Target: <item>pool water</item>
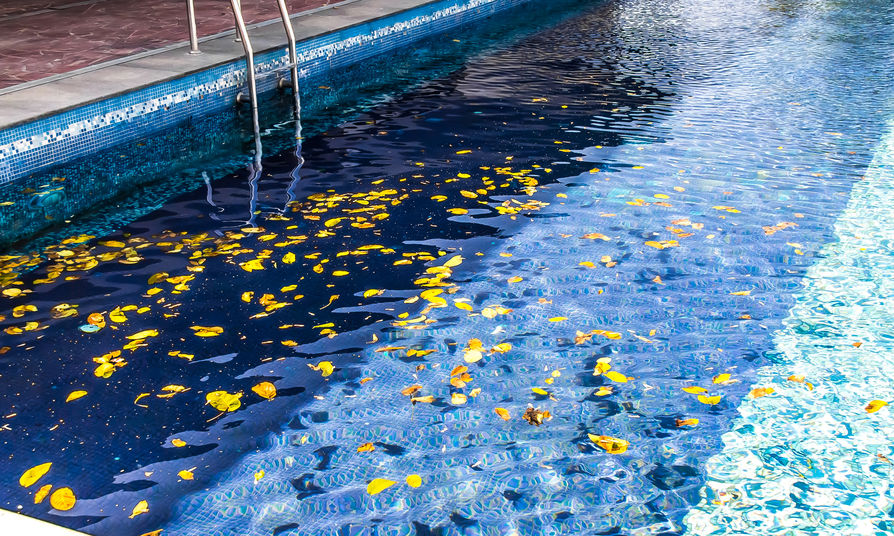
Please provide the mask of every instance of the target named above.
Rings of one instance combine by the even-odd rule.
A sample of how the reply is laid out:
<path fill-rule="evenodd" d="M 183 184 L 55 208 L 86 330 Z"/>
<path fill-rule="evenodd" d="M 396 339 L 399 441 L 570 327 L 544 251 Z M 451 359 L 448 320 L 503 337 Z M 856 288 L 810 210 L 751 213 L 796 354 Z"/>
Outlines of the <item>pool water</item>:
<path fill-rule="evenodd" d="M 4 262 L 2 379 L 3 507 L 100 535 L 204 535 L 417 534 L 891 534 L 890 409 L 864 410 L 871 400 L 892 401 L 891 244 L 889 192 L 892 165 L 894 10 L 886 1 L 620 1 L 601 3 L 510 44 L 471 57 L 461 68 L 394 97 L 305 140 L 301 160 L 289 149 L 264 158 L 264 175 L 252 186 L 243 170 L 220 177 L 103 236 L 78 236 Z M 34 499 L 39 487 L 70 487 L 78 502 L 65 512 Z M 53 462 L 37 484 L 23 488 L 17 478 L 32 466 Z"/>

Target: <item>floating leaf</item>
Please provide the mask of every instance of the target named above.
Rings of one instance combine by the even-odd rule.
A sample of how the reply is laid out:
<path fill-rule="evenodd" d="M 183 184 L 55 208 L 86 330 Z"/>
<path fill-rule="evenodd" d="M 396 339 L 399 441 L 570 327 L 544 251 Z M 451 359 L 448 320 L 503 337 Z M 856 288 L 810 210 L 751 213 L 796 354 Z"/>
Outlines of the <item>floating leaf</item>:
<path fill-rule="evenodd" d="M 410 396 L 414 394 L 422 389 L 422 385 L 412 385 L 408 387 L 407 387 L 402 390 L 401 389 L 401 394 L 405 396 Z"/>
<path fill-rule="evenodd" d="M 265 471 L 264 470 L 260 470 L 260 471 L 254 473 L 254 482 L 256 483 L 262 479 L 265 475 Z"/>
<path fill-rule="evenodd" d="M 415 404 L 416 403 L 433 403 L 435 399 L 433 395 L 427 395 L 423 396 L 417 397 L 412 397 L 411 399 L 411 403 Z"/>
<path fill-rule="evenodd" d="M 714 405 L 718 404 L 721 400 L 721 395 L 709 396 L 703 395 L 699 395 L 698 398 L 699 402 L 708 405 Z"/>
<path fill-rule="evenodd" d="M 511 417 L 510 413 L 507 409 L 500 407 L 496 407 L 495 411 L 499 417 L 505 421 L 509 421 Z"/>
<path fill-rule="evenodd" d="M 589 233 L 582 236 L 583 239 L 599 239 L 605 241 L 610 241 L 609 237 L 603 234 L 596 232 L 592 232 L 594 233 Z"/>
<path fill-rule="evenodd" d="M 192 480 L 194 479 L 194 475 L 192 471 L 188 470 L 182 470 L 177 473 L 177 474 L 181 479 L 186 480 Z"/>
<path fill-rule="evenodd" d="M 33 500 L 34 504 L 40 504 L 46 497 L 49 493 L 52 488 L 52 484 L 46 484 L 39 489 L 36 493 Z"/>
<path fill-rule="evenodd" d="M 771 387 L 762 387 L 758 388 L 750 390 L 750 395 L 754 398 L 758 398 L 769 395 L 775 392 L 775 389 Z"/>
<path fill-rule="evenodd" d="M 291 264 L 295 262 L 296 258 L 295 254 L 291 252 L 289 252 L 284 255 L 282 259 L 283 263 L 287 264 Z"/>
<path fill-rule="evenodd" d="M 251 259 L 253 260 L 243 262 L 238 265 L 243 269 L 248 272 L 259 270 L 264 270 L 264 267 L 260 259 Z"/>
<path fill-rule="evenodd" d="M 695 426 L 699 424 L 699 419 L 695 418 L 690 418 L 686 419 L 678 419 L 674 421 L 677 427 L 691 426 Z"/>
<path fill-rule="evenodd" d="M 751 294 L 751 290 L 746 290 L 742 291 L 739 291 L 731 292 L 730 295 L 737 296 L 748 296 Z"/>
<path fill-rule="evenodd" d="M 533 387 L 532 390 L 535 394 L 543 396 L 548 396 L 549 392 L 543 389 L 538 387 Z"/>
<path fill-rule="evenodd" d="M 588 434 L 589 439 L 594 443 L 606 451 L 611 454 L 620 454 L 625 452 L 629 446 L 629 442 L 625 440 L 609 436 Z"/>
<path fill-rule="evenodd" d="M 331 375 L 334 371 L 334 365 L 329 361 L 322 361 L 317 365 L 313 365 L 307 364 L 311 369 L 316 371 L 320 371 L 323 377 L 327 377 Z"/>
<path fill-rule="evenodd" d="M 50 498 L 50 504 L 55 510 L 66 511 L 72 509 L 76 502 L 76 498 L 72 490 L 67 487 L 63 487 L 54 491 Z"/>
<path fill-rule="evenodd" d="M 731 375 L 727 373 L 723 373 L 718 375 L 713 378 L 713 383 L 716 384 L 720 384 L 729 382 L 731 378 Z"/>
<path fill-rule="evenodd" d="M 389 480 L 377 478 L 370 481 L 367 487 L 367 493 L 371 495 L 375 495 L 381 492 L 395 484 L 397 482 Z"/>
<path fill-rule="evenodd" d="M 491 352 L 494 353 L 505 353 L 511 350 L 511 344 L 506 342 L 500 343 L 492 347 Z"/>
<path fill-rule="evenodd" d="M 174 446 L 179 448 L 180 447 L 186 446 L 188 444 L 183 440 L 178 438 L 174 438 L 170 441 Z"/>
<path fill-rule="evenodd" d="M 567 320 L 567 317 L 559 316 L 560 317 L 555 317 L 549 318 L 549 322 L 561 322 Z"/>
<path fill-rule="evenodd" d="M 864 410 L 869 413 L 874 413 L 878 411 L 883 407 L 888 405 L 887 401 L 879 400 L 871 400 L 867 405 Z"/>
<path fill-rule="evenodd" d="M 191 326 L 190 328 L 195 336 L 202 337 L 213 337 L 218 336 L 223 333 L 224 329 L 222 327 L 214 326 L 209 327 L 201 326 L 195 325 L 197 326 Z"/>
<path fill-rule="evenodd" d="M 144 330 L 132 335 L 126 337 L 127 339 L 134 340 L 141 340 L 150 337 L 154 337 L 159 334 L 158 330 L 154 329 L 150 329 L 148 330 Z"/>
<path fill-rule="evenodd" d="M 242 393 L 236 393 L 232 394 L 225 391 L 216 391 L 206 394 L 206 403 L 210 405 L 215 409 L 222 412 L 229 412 L 237 410 L 241 405 L 241 400 Z"/>
<path fill-rule="evenodd" d="M 70 393 L 67 397 L 65 401 L 66 403 L 75 400 L 84 396 L 88 394 L 87 391 L 82 390 L 78 390 Z"/>
<path fill-rule="evenodd" d="M 369 289 L 364 292 L 363 295 L 364 298 L 368 298 L 374 296 L 380 295 L 383 291 L 378 289 Z"/>
<path fill-rule="evenodd" d="M 141 500 L 133 507 L 131 515 L 128 517 L 132 519 L 138 515 L 140 515 L 149 512 L 148 503 L 146 500 Z"/>
<path fill-rule="evenodd" d="M 272 400 L 276 395 L 276 388 L 272 383 L 264 381 L 266 382 L 261 382 L 256 385 L 252 387 L 252 391 L 264 398 L 268 400 Z"/>
<path fill-rule="evenodd" d="M 416 474 L 411 474 L 406 477 L 406 481 L 407 485 L 413 488 L 419 488 L 422 484 L 422 480 L 420 476 Z"/>
<path fill-rule="evenodd" d="M 453 393 L 451 396 L 451 403 L 455 405 L 464 405 L 467 401 L 467 396 L 461 393 Z"/>
<path fill-rule="evenodd" d="M 610 370 L 603 373 L 605 377 L 615 382 L 624 383 L 628 382 L 630 378 L 623 374 L 613 370 Z"/>
<path fill-rule="evenodd" d="M 523 280 L 523 278 L 519 276 L 514 276 L 507 279 L 507 283 L 511 283 L 510 284 L 519 282 Z"/>
<path fill-rule="evenodd" d="M 551 415 L 549 411 L 542 411 L 529 406 L 521 417 L 532 426 L 540 426 L 544 422 L 551 419 Z"/>
<path fill-rule="evenodd" d="M 24 487 L 29 487 L 35 483 L 51 469 L 52 462 L 41 464 L 29 469 L 23 473 L 19 480 L 19 484 Z"/>
<path fill-rule="evenodd" d="M 375 450 L 375 447 L 373 443 L 365 443 L 357 447 L 357 452 L 360 453 L 367 452 L 371 452 Z"/>
<path fill-rule="evenodd" d="M 699 394 L 708 392 L 707 389 L 697 386 L 689 386 L 691 387 L 686 387 L 682 388 L 683 391 L 692 394 Z"/>
<path fill-rule="evenodd" d="M 161 281 L 163 281 L 169 277 L 169 273 L 165 272 L 161 272 L 153 275 L 148 279 L 148 284 L 153 285 Z"/>
<path fill-rule="evenodd" d="M 471 364 L 479 361 L 484 357 L 481 351 L 476 349 L 472 349 L 464 352 L 464 361 Z"/>

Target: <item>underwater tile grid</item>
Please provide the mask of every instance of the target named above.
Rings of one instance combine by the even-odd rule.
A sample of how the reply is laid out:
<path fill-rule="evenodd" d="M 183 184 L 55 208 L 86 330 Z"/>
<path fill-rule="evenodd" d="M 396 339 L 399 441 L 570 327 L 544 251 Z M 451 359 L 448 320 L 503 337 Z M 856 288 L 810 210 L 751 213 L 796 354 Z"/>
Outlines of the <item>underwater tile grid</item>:
<path fill-rule="evenodd" d="M 530 35 L 470 57 L 461 66 L 317 132 L 300 147 L 266 156 L 260 177 L 242 170 L 170 196 L 162 207 L 104 236 L 84 234 L 3 257 L 0 361 L 3 459 L 0 498 L 3 507 L 97 535 L 532 535 L 536 534 L 723 535 L 892 534 L 890 383 L 886 363 L 892 359 L 890 178 L 894 164 L 894 101 L 891 97 L 894 10 L 885 2 L 669 0 L 624 0 L 597 3 Z"/>

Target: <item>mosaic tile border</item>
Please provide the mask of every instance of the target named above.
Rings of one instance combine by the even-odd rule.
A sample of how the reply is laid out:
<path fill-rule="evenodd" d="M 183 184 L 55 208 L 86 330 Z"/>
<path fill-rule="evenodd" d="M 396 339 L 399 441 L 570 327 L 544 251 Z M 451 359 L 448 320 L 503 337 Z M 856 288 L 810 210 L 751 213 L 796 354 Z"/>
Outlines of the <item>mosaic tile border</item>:
<path fill-rule="evenodd" d="M 246 76 L 244 62 L 240 60 L 217 67 L 151 86 L 129 93 L 76 108 L 26 124 L 0 131 L 0 185 L 90 154 L 171 128 L 193 117 L 213 113 L 234 105 L 236 94 L 244 87 Z M 350 65 L 460 25 L 487 17 L 531 0 L 444 0 L 434 2 L 399 13 L 299 42 L 297 48 L 300 69 L 299 78 L 305 78 Z M 277 72 L 283 72 L 288 61 L 287 51 L 284 48 L 256 55 L 259 93 L 275 89 Z"/>

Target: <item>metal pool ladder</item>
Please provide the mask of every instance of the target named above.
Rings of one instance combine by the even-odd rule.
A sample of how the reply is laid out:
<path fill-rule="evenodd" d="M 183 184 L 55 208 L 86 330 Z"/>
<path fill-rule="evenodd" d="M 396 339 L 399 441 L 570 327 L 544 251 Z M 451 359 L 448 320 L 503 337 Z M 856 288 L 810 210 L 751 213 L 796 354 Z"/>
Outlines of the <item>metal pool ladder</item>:
<path fill-rule="evenodd" d="M 254 60 L 254 53 L 244 19 L 241 7 L 241 0 L 230 0 L 234 15 L 237 33 L 241 40 L 243 46 L 246 62 L 247 83 L 249 92 L 247 96 L 241 91 L 237 96 L 237 102 L 250 102 L 256 147 L 256 161 L 260 159 L 261 152 L 259 132 L 259 125 L 256 74 Z M 278 87 L 291 86 L 294 98 L 297 129 L 297 136 L 300 137 L 300 100 L 298 74 L 298 65 L 295 36 L 288 10 L 284 0 L 276 0 L 288 42 L 289 62 L 286 66 L 291 72 L 291 84 L 282 77 L 278 83 Z"/>

